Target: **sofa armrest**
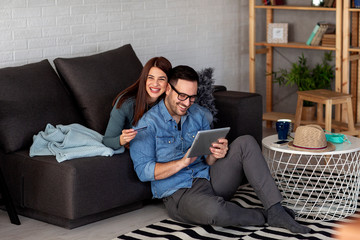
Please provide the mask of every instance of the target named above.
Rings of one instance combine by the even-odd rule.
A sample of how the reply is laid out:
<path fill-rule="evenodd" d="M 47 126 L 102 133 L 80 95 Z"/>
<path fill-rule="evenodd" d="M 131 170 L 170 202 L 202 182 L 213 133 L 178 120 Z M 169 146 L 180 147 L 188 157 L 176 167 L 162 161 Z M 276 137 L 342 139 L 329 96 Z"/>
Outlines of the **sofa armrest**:
<path fill-rule="evenodd" d="M 236 138 L 241 135 L 252 135 L 256 139 L 261 147 L 262 135 L 262 96 L 256 93 L 241 92 L 235 91 L 214 91 L 215 103 L 216 107 L 218 110 L 218 114 L 214 117 L 218 120 L 214 124 L 214 128 L 225 127 L 230 127 L 231 129 L 227 137 L 230 143 Z"/>
<path fill-rule="evenodd" d="M 226 91 L 227 89 L 225 86 L 221 85 L 213 85 L 213 92 Z"/>

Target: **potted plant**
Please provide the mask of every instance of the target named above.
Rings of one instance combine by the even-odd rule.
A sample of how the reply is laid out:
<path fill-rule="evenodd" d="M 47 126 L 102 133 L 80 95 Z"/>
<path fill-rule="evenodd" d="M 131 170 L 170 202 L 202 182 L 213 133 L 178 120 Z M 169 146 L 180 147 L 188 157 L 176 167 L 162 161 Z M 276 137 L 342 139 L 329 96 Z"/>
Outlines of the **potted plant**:
<path fill-rule="evenodd" d="M 302 91 L 318 89 L 331 89 L 331 85 L 333 80 L 335 76 L 334 69 L 334 65 L 331 64 L 332 60 L 333 60 L 332 51 L 328 52 L 325 52 L 321 63 L 316 64 L 315 68 L 310 68 L 307 63 L 307 59 L 302 52 L 298 59 L 298 62 L 292 63 L 292 68 L 289 70 L 280 68 L 278 72 L 274 72 L 273 75 L 274 82 L 278 83 L 281 86 L 291 86 L 296 85 L 299 91 Z M 304 107 L 303 112 L 309 111 L 314 116 L 315 112 L 315 107 L 313 102 L 304 101 Z M 314 117 L 307 117 L 303 116 L 302 119 L 305 120 L 313 120 Z"/>

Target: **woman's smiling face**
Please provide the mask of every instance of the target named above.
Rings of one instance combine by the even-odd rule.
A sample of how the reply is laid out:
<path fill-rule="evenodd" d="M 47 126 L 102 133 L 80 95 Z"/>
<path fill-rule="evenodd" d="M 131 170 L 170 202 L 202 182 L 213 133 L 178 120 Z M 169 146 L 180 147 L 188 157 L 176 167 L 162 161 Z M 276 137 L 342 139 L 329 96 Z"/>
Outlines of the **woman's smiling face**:
<path fill-rule="evenodd" d="M 148 103 L 152 103 L 154 102 L 165 92 L 168 81 L 167 76 L 161 69 L 156 67 L 152 67 L 149 72 L 146 82 L 146 90 L 148 94 Z"/>

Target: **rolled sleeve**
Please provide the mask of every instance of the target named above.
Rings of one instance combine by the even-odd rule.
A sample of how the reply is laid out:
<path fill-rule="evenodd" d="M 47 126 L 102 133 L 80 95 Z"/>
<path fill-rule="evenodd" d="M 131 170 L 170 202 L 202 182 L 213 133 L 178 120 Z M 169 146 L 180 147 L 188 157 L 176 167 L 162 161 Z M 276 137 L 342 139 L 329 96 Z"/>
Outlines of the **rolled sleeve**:
<path fill-rule="evenodd" d="M 156 165 L 155 162 L 145 162 L 147 163 L 142 163 L 136 166 L 135 165 L 135 170 L 139 178 L 142 182 L 153 181 L 155 180 L 154 176 L 155 166 Z"/>

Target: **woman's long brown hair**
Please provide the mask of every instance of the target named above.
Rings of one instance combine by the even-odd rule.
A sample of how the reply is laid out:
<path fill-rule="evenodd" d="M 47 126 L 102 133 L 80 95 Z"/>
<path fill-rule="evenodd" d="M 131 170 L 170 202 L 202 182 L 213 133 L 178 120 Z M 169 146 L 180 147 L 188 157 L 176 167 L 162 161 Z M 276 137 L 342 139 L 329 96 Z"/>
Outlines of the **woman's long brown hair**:
<path fill-rule="evenodd" d="M 131 97 L 135 97 L 135 102 L 134 117 L 132 125 L 136 125 L 145 112 L 146 110 L 146 106 L 148 93 L 146 91 L 146 82 L 149 72 L 152 67 L 156 67 L 160 69 L 169 77 L 170 70 L 172 69 L 172 65 L 166 58 L 162 57 L 154 57 L 149 60 L 144 66 L 140 75 L 136 82 L 118 94 L 114 100 L 112 105 L 114 106 L 116 103 L 116 108 L 120 108 L 125 101 Z M 118 103 L 115 102 L 119 99 Z M 164 94 L 160 97 L 162 98 Z"/>

